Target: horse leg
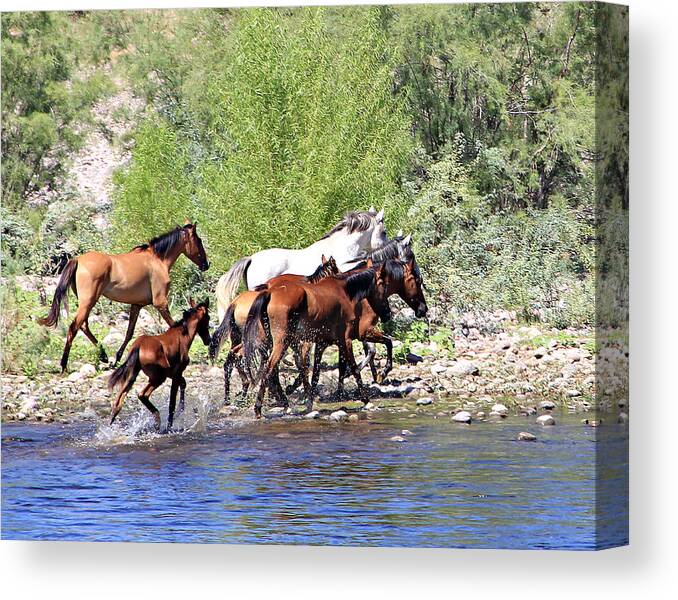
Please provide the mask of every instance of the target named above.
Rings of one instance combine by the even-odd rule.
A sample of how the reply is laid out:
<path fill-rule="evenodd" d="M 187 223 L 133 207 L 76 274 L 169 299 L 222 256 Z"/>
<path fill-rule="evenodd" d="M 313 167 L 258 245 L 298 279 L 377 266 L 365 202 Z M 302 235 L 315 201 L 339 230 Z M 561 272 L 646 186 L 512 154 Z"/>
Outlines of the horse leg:
<path fill-rule="evenodd" d="M 271 394 L 275 397 L 276 405 L 281 406 L 287 408 L 289 407 L 289 403 L 284 391 L 280 382 L 280 377 L 279 366 L 276 366 L 272 375 L 271 376 L 269 384 L 269 390 Z"/>
<path fill-rule="evenodd" d="M 387 354 L 387 360 L 384 369 L 380 375 L 374 378 L 375 383 L 382 383 L 393 368 L 393 346 L 392 339 L 384 334 L 380 331 L 372 328 L 367 334 L 364 339 L 367 342 L 372 342 L 372 349 L 376 343 L 380 343 L 386 346 Z M 373 365 L 373 376 L 375 375 L 376 369 Z"/>
<path fill-rule="evenodd" d="M 327 347 L 327 344 L 323 342 L 317 342 L 315 346 L 314 354 L 314 358 L 311 382 L 311 393 L 315 395 L 320 374 L 322 357 L 324 352 Z"/>
<path fill-rule="evenodd" d="M 230 350 L 223 364 L 224 378 L 224 405 L 229 405 L 230 403 L 229 397 L 230 393 L 230 380 L 234 364 L 235 358 Z"/>
<path fill-rule="evenodd" d="M 372 375 L 375 382 L 377 381 L 377 373 L 376 368 L 374 363 L 374 359 L 376 354 L 376 349 L 375 345 L 367 342 L 363 340 L 363 348 L 365 356 L 358 366 L 359 370 L 363 370 L 365 366 L 369 364 Z"/>
<path fill-rule="evenodd" d="M 304 364 L 307 374 L 310 363 L 310 352 L 311 344 L 308 342 L 302 342 L 300 346 L 294 350 L 294 355 L 295 363 L 298 369 L 298 373 L 294 381 L 285 388 L 285 393 L 290 394 L 293 392 L 303 383 L 305 384 L 302 373 L 304 370 Z M 306 390 L 308 386 L 304 385 L 304 389 Z"/>
<path fill-rule="evenodd" d="M 83 298 L 73 321 L 70 325 L 68 331 L 65 345 L 61 360 L 62 375 L 66 370 L 70 350 L 74 339 L 78 332 L 86 321 L 93 307 L 98 299 L 99 295 L 95 295 L 86 300 Z"/>
<path fill-rule="evenodd" d="M 183 413 L 185 406 L 185 393 L 187 384 L 185 378 L 182 376 L 180 376 L 179 379 L 180 396 L 179 407 L 179 414 Z"/>
<path fill-rule="evenodd" d="M 144 406 L 152 413 L 155 421 L 156 428 L 159 432 L 161 428 L 161 419 L 159 410 L 150 402 L 150 396 L 153 392 L 161 383 L 153 383 L 149 382 L 139 395 L 139 399 Z"/>
<path fill-rule="evenodd" d="M 362 401 L 366 404 L 368 401 L 366 395 L 366 390 L 361 377 L 360 371 L 358 370 L 353 351 L 351 336 L 346 335 L 341 341 L 343 348 L 344 357 L 356 381 L 358 387 L 358 391 Z"/>
<path fill-rule="evenodd" d="M 263 399 L 268 385 L 272 376 L 285 353 L 289 345 L 289 341 L 285 334 L 278 339 L 274 338 L 273 347 L 263 375 L 260 387 L 255 404 L 255 414 L 256 418 L 261 418 L 261 411 L 263 403 Z"/>
<path fill-rule="evenodd" d="M 339 349 L 338 370 L 338 378 L 336 394 L 338 397 L 342 397 L 344 394 L 344 381 L 346 377 L 347 373 L 347 362 L 344 354 L 344 350 L 340 347 Z"/>
<path fill-rule="evenodd" d="M 176 397 L 179 386 L 179 379 L 180 378 L 176 377 L 172 379 L 169 404 L 167 426 L 167 433 L 172 429 L 175 410 L 176 404 Z"/>
<path fill-rule="evenodd" d="M 124 352 L 127 345 L 133 336 L 137 320 L 141 309 L 141 305 L 130 305 L 128 325 L 126 335 L 124 340 L 117 352 L 115 357 L 114 368 L 118 364 Z"/>
<path fill-rule="evenodd" d="M 99 360 L 104 363 L 108 363 L 108 358 L 104 348 L 99 343 L 97 339 L 91 331 L 88 322 L 87 318 L 82 325 L 81 329 L 86 336 L 94 346 L 98 348 L 99 352 Z"/>

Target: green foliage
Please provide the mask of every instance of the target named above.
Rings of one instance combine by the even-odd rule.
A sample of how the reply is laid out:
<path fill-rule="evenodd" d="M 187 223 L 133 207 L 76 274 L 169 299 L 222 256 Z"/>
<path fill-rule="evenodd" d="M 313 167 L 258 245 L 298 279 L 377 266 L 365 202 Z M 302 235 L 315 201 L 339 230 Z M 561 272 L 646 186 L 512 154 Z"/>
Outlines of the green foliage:
<path fill-rule="evenodd" d="M 113 83 L 101 72 L 89 77 L 77 73 L 78 56 L 74 22 L 67 14 L 56 12 L 34 12 L 30 13 L 7 13 L 2 15 L 1 30 L 2 102 L 2 193 L 4 205 L 19 210 L 27 192 L 52 184 L 62 172 L 70 154 L 77 148 L 82 139 L 82 130 L 77 125 L 89 120 L 89 107 L 104 94 L 110 93 Z"/>
<path fill-rule="evenodd" d="M 67 323 L 61 323 L 56 333 L 38 324 L 37 318 L 44 315 L 48 309 L 40 303 L 39 293 L 24 291 L 9 278 L 0 288 L 0 296 L 2 307 L 2 317 L 0 331 L 3 346 L 2 359 L 2 372 L 19 373 L 32 377 L 48 372 L 59 372 L 58 362 L 62 354 Z M 98 365 L 98 350 L 82 335 L 75 338 L 70 357 L 72 363 L 78 361 Z M 100 339 L 107 333 L 99 324 L 91 324 L 91 330 Z M 51 365 L 47 366 L 46 361 L 51 361 Z"/>
<path fill-rule="evenodd" d="M 168 98 L 161 90 L 183 77 L 174 105 L 161 107 L 160 116 L 139 130 L 132 168 L 121 177 L 115 217 L 118 247 L 128 246 L 131 240 L 144 240 L 185 215 L 199 220 L 216 272 L 228 268 L 234 259 L 270 246 L 299 247 L 313 243 L 348 210 L 386 204 L 391 225 L 404 213 L 403 199 L 396 194 L 407 164 L 410 142 L 399 98 L 391 94 L 393 57 L 379 23 L 377 10 L 364 10 L 361 24 L 344 40 L 329 36 L 321 9 L 302 9 L 291 19 L 274 10 L 240 11 L 234 21 L 224 53 L 203 52 L 201 48 L 212 49 L 225 31 L 210 28 L 194 53 L 183 58 L 198 70 L 196 76 L 158 57 L 159 98 Z"/>
<path fill-rule="evenodd" d="M 409 216 L 416 231 L 416 252 L 436 304 L 447 307 L 441 314 L 455 317 L 448 309 L 453 306 L 462 311 L 490 311 L 502 308 L 514 310 L 525 320 L 541 319 L 561 325 L 593 323 L 592 249 L 589 244 L 592 228 L 585 215 L 556 204 L 544 210 L 526 210 L 505 214 L 492 212 L 489 200 L 478 195 L 472 184 L 468 169 L 460 164 L 460 150 L 452 149 L 428 170 L 429 180 L 415 197 Z M 457 149 L 464 141 L 458 137 Z"/>

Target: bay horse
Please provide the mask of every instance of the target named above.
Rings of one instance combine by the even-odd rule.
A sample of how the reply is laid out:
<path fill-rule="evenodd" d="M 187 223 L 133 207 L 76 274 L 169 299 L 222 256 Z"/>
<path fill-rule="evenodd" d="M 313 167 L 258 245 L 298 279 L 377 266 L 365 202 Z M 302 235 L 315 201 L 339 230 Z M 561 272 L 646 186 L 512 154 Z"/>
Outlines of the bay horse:
<path fill-rule="evenodd" d="M 189 351 L 195 336 L 199 335 L 204 344 L 208 346 L 210 342 L 209 325 L 209 300 L 197 304 L 190 299 L 190 309 L 184 312 L 182 319 L 174 324 L 163 334 L 151 336 L 142 334 L 134 342 L 125 362 L 113 372 L 109 379 L 108 386 L 110 390 L 121 388 L 112 406 L 110 423 L 113 424 L 122 407 L 124 400 L 134 384 L 139 372 L 143 371 L 148 376 L 148 383 L 139 395 L 139 400 L 153 414 L 157 430 L 161 429 L 161 420 L 159 411 L 150 401 L 151 394 L 168 378 L 172 381 L 168 414 L 167 431 L 172 428 L 176 403 L 177 390 L 180 390 L 179 413 L 184 410 L 186 382 L 182 374 L 190 362 Z"/>
<path fill-rule="evenodd" d="M 54 328 L 58 323 L 62 301 L 66 307 L 69 286 L 79 300 L 79 306 L 74 319 L 69 327 L 61 362 L 61 371 L 65 372 L 72 343 L 80 329 L 94 345 L 99 346 L 101 362 L 108 362 L 105 351 L 89 328 L 88 319 L 91 311 L 101 296 L 117 302 L 130 304 L 128 328 L 124 341 L 117 352 L 114 365 L 118 363 L 133 334 L 141 307 L 152 304 L 170 327 L 174 323 L 168 308 L 168 296 L 170 284 L 169 272 L 182 253 L 205 272 L 210 266 L 201 240 L 197 233 L 197 223 L 186 222 L 183 227 L 178 227 L 122 254 L 110 254 L 99 252 L 89 252 L 69 260 L 60 277 L 48 316 L 37 321 L 42 325 Z"/>
<path fill-rule="evenodd" d="M 304 282 L 314 283 L 326 277 L 337 275 L 339 271 L 335 260 L 331 255 L 328 259 L 322 254 L 321 263 L 313 274 L 307 277 L 299 275 L 287 274 L 275 277 L 265 284 L 258 286 L 255 291 L 245 291 L 238 295 L 230 304 L 219 326 L 212 335 L 209 351 L 209 360 L 215 360 L 226 336 L 230 338 L 231 346 L 223 366 L 224 374 L 224 404 L 230 404 L 230 381 L 233 368 L 237 369 L 242 382 L 242 395 L 246 394 L 252 381 L 243 366 L 242 353 L 242 333 L 250 308 L 260 291 L 272 285 L 288 282 Z M 271 383 L 271 387 L 279 401 L 284 405 L 286 404 L 279 381 L 278 373 L 276 372 Z"/>
<path fill-rule="evenodd" d="M 334 257 L 341 271 L 345 271 L 358 260 L 365 258 L 366 253 L 380 247 L 388 241 L 384 222 L 384 210 L 377 212 L 372 207 L 369 211 L 347 213 L 340 222 L 315 243 L 303 249 L 284 249 L 276 248 L 263 250 L 239 260 L 219 279 L 216 289 L 219 323 L 222 319 L 241 281 L 245 281 L 247 289 L 252 290 L 279 275 L 286 274 L 309 275 L 313 273 L 319 263 L 322 255 Z"/>
<path fill-rule="evenodd" d="M 290 344 L 297 350 L 302 342 L 336 343 L 356 380 L 361 398 L 366 402 L 366 392 L 353 354 L 352 340 L 356 338 L 362 300 L 367 298 L 374 309 L 384 321 L 390 320 L 390 308 L 384 296 L 383 267 L 367 268 L 339 277 L 328 277 L 313 284 L 306 282 L 289 282 L 273 285 L 260 292 L 250 308 L 243 332 L 243 344 L 246 366 L 251 378 L 262 380 L 255 404 L 255 416 L 260 419 L 264 395 L 271 377 Z M 307 400 L 307 411 L 313 407 L 306 370 L 306 362 L 302 361 L 300 366 Z M 257 375 L 253 375 L 252 368 L 257 356 L 264 354 L 271 347 L 270 354 Z M 262 325 L 267 339 L 262 343 L 260 331 Z"/>
<path fill-rule="evenodd" d="M 413 255 L 409 261 L 403 261 L 395 259 L 389 259 L 382 263 L 382 278 L 385 287 L 384 298 L 388 299 L 391 295 L 397 295 L 409 306 L 413 309 L 417 318 L 422 318 L 426 316 L 428 309 L 423 292 L 423 279 Z M 387 349 L 387 360 L 382 373 L 378 375 L 373 361 L 374 353 L 373 347 L 367 350 L 365 358 L 358 367 L 359 372 L 369 362 L 372 371 L 373 379 L 378 383 L 384 380 L 392 368 L 392 354 L 393 346 L 391 338 L 382 333 L 377 327 L 380 317 L 369 302 L 363 300 L 360 307 L 356 338 L 364 343 L 380 343 L 385 345 Z M 318 383 L 322 355 L 328 345 L 318 342 L 315 349 L 313 372 L 310 389 L 312 395 Z M 336 393 L 343 394 L 343 382 L 346 375 L 346 362 L 340 352 L 338 385 Z M 365 268 L 374 268 L 375 264 L 369 258 Z"/>

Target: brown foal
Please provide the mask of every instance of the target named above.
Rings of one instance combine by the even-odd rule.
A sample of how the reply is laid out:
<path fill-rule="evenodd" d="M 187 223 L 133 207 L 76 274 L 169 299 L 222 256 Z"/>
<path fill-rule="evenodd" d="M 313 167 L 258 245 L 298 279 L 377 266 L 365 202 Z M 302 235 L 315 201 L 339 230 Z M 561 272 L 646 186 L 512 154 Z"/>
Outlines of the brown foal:
<path fill-rule="evenodd" d="M 167 429 L 172 428 L 176 402 L 177 390 L 180 390 L 180 398 L 179 413 L 184 409 L 186 382 L 183 376 L 183 372 L 190 362 L 189 351 L 194 338 L 198 334 L 206 346 L 210 344 L 209 323 L 209 300 L 196 305 L 191 299 L 191 308 L 184 312 L 183 318 L 170 327 L 165 333 L 153 336 L 142 335 L 135 340 L 124 364 L 114 371 L 109 380 L 109 389 L 121 388 L 112 406 L 110 423 L 112 424 L 122 408 L 125 399 L 141 370 L 148 376 L 148 383 L 139 395 L 139 400 L 153 414 L 157 429 L 160 430 L 161 422 L 159 410 L 150 402 L 150 396 L 167 378 L 171 379 L 171 387 Z"/>
<path fill-rule="evenodd" d="M 183 227 L 179 227 L 125 253 L 114 255 L 98 252 L 89 252 L 72 259 L 67 264 L 59 280 L 48 316 L 39 320 L 40 324 L 50 327 L 56 326 L 59 320 L 61 302 L 67 305 L 67 294 L 70 286 L 79 300 L 79 306 L 74 319 L 69 327 L 61 362 L 62 373 L 66 370 L 71 344 L 80 329 L 94 345 L 100 347 L 100 359 L 104 362 L 108 361 L 106 354 L 89 328 L 88 319 L 91 311 L 101 296 L 117 302 L 130 304 L 129 322 L 126 336 L 116 355 L 115 364 L 120 360 L 126 347 L 133 335 L 140 308 L 152 304 L 170 326 L 174 323 L 168 308 L 168 295 L 170 283 L 169 272 L 180 255 L 184 254 L 204 272 L 210 267 L 202 242 L 197 233 L 195 224 L 187 222 Z"/>

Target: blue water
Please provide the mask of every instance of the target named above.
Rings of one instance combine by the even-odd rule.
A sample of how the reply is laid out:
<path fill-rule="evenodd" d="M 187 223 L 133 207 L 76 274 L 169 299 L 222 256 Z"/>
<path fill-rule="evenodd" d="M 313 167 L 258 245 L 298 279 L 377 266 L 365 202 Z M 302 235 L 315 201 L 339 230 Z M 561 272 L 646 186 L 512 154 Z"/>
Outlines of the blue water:
<path fill-rule="evenodd" d="M 337 424 L 324 421 L 214 422 L 201 433 L 141 436 L 137 439 L 104 439 L 94 425 L 71 426 L 11 424 L 2 426 L 2 539 L 304 544 L 489 548 L 593 549 L 628 543 L 627 428 L 616 424 L 595 429 L 582 426 L 579 417 L 558 416 L 558 426 L 539 429 L 530 418 L 513 417 L 499 423 L 454 424 L 447 418 L 419 417 L 413 420 L 395 414 L 377 413 L 368 421 Z M 515 442 L 519 430 L 537 433 L 536 443 Z M 415 433 L 402 444 L 388 439 L 406 428 Z M 606 513 L 596 522 L 596 505 Z"/>

